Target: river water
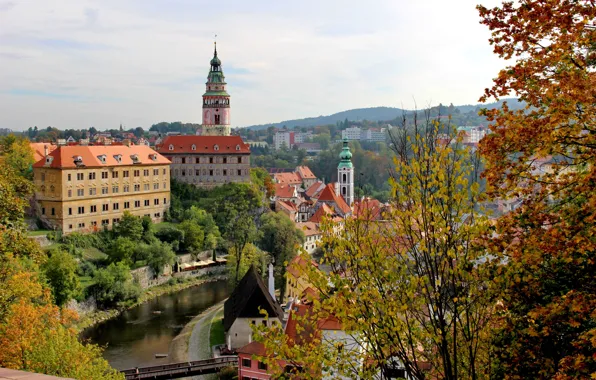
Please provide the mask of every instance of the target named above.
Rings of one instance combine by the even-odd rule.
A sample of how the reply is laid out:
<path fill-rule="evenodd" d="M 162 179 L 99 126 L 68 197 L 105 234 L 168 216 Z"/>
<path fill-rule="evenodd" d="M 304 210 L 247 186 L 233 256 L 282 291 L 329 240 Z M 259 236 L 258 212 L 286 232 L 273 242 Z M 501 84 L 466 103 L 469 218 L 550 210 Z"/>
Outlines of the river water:
<path fill-rule="evenodd" d="M 227 281 L 215 281 L 184 289 L 178 292 L 163 295 L 124 312 L 117 317 L 92 327 L 84 331 L 82 338 L 106 347 L 103 355 L 114 368 L 121 370 L 130 368 L 162 364 L 168 363 L 169 358 L 155 358 L 155 354 L 168 354 L 170 343 L 190 320 L 204 310 L 228 297 L 230 292 Z"/>

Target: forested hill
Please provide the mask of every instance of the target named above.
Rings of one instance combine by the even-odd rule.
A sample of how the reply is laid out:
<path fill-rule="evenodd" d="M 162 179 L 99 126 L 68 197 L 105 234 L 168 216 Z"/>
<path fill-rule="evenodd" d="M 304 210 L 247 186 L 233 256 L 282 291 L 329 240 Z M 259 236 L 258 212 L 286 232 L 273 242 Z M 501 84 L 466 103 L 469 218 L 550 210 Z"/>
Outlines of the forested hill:
<path fill-rule="evenodd" d="M 302 119 L 288 120 L 276 123 L 248 126 L 247 128 L 256 130 L 265 129 L 271 126 L 280 127 L 287 126 L 288 128 L 303 127 L 334 124 L 345 120 L 356 121 L 361 121 L 365 120 L 372 121 L 390 121 L 400 117 L 404 111 L 403 109 L 391 107 L 373 107 L 371 108 L 364 108 L 342 111 L 331 115 L 325 116 L 311 117 Z M 461 114 L 470 114 L 470 118 L 478 120 L 469 120 L 470 123 L 477 124 L 485 122 L 484 118 L 477 116 L 477 112 L 482 108 L 489 108 L 489 109 L 501 107 L 503 101 L 507 101 L 511 108 L 520 108 L 524 105 L 513 98 L 508 99 L 504 99 L 498 102 L 486 104 L 451 106 L 449 107 L 441 105 L 430 109 L 437 112 L 440 108 L 443 115 L 445 110 L 457 111 Z M 407 109 L 406 112 L 412 112 Z"/>

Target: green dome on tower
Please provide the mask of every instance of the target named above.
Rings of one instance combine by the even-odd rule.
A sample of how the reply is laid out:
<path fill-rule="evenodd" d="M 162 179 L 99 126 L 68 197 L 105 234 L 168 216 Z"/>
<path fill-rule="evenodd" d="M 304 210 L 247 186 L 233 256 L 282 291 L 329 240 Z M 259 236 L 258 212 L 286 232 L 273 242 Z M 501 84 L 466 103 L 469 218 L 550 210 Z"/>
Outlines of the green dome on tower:
<path fill-rule="evenodd" d="M 343 146 L 342 150 L 339 155 L 340 161 L 338 168 L 352 168 L 353 166 L 351 160 L 352 156 L 347 139 L 343 139 Z"/>

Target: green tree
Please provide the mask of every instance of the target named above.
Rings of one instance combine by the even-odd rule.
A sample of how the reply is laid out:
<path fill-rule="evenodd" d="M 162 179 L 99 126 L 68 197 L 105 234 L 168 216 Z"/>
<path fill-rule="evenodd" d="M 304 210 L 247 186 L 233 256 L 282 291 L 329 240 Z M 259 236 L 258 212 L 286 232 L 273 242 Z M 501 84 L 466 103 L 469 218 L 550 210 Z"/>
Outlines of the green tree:
<path fill-rule="evenodd" d="M 177 251 L 180 249 L 180 245 L 183 240 L 185 236 L 183 231 L 175 227 L 171 226 L 166 226 L 157 231 L 155 235 L 157 238 L 163 242 L 169 243 L 174 250 Z"/>
<path fill-rule="evenodd" d="M 178 229 L 179 229 L 184 233 L 184 237 L 182 241 L 181 249 L 188 252 L 197 252 L 203 248 L 204 238 L 204 233 L 203 229 L 199 226 L 197 222 L 193 220 L 186 220 L 178 225 Z"/>
<path fill-rule="evenodd" d="M 128 238 L 133 241 L 140 241 L 143 236 L 144 230 L 143 224 L 143 220 L 127 211 L 125 211 L 120 221 L 113 227 L 113 231 L 117 236 L 122 237 Z"/>
<path fill-rule="evenodd" d="M 244 248 L 242 255 L 237 255 L 234 246 L 230 249 L 227 263 L 229 276 L 228 277 L 230 281 L 234 286 L 237 282 L 236 278 L 242 278 L 252 265 L 260 271 L 266 263 L 267 259 L 267 254 L 254 245 L 249 243 Z M 240 256 L 240 261 L 236 260 Z M 238 266 L 235 264 L 239 262 Z"/>
<path fill-rule="evenodd" d="M 49 259 L 42 265 L 42 270 L 50 286 L 56 305 L 61 306 L 71 299 L 76 298 L 81 294 L 81 288 L 77 272 L 78 266 L 76 260 L 68 253 L 61 250 L 51 250 Z"/>
<path fill-rule="evenodd" d="M 133 259 L 136 243 L 130 239 L 125 237 L 119 236 L 109 244 L 108 253 L 111 262 L 122 262 L 129 266 L 133 265 Z"/>
<path fill-rule="evenodd" d="M 122 262 L 110 264 L 108 267 L 97 270 L 94 275 L 94 284 L 90 287 L 89 292 L 94 295 L 98 303 L 103 307 L 113 306 L 120 302 L 137 299 L 141 292 L 139 285 L 134 282 L 128 266 Z"/>
<path fill-rule="evenodd" d="M 147 255 L 147 264 L 153 269 L 156 274 L 162 274 L 165 265 L 173 265 L 176 259 L 176 255 L 169 244 L 160 242 L 157 242 L 148 246 Z"/>
<path fill-rule="evenodd" d="M 250 215 L 246 212 L 241 212 L 230 219 L 227 227 L 225 237 L 232 245 L 236 254 L 235 284 L 239 281 L 240 266 L 242 258 L 242 254 L 247 244 L 251 243 L 257 239 L 258 235 L 255 223 Z"/>
<path fill-rule="evenodd" d="M 276 287 L 280 288 L 281 295 L 285 294 L 285 277 L 287 264 L 292 260 L 300 249 L 304 241 L 305 237 L 303 232 L 296 228 L 295 224 L 289 219 L 287 215 L 280 212 L 275 213 L 271 213 L 263 214 L 260 219 L 261 223 L 260 229 L 261 235 L 259 241 L 260 248 L 270 253 L 275 262 L 276 282 Z"/>

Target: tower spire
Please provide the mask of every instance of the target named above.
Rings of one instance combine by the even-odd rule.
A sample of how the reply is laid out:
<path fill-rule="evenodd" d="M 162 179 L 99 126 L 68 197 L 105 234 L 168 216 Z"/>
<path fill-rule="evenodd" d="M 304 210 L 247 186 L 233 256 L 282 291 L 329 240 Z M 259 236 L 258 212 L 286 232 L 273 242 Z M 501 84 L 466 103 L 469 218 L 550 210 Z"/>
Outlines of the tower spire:
<path fill-rule="evenodd" d="M 214 57 L 217 57 L 217 45 L 216 47 L 217 41 L 216 43 L 217 34 L 215 34 L 214 37 Z"/>

